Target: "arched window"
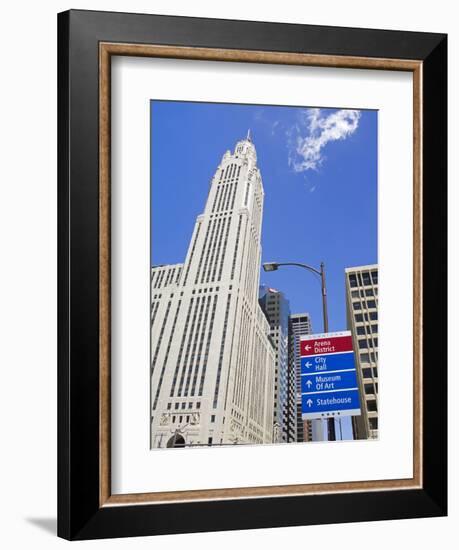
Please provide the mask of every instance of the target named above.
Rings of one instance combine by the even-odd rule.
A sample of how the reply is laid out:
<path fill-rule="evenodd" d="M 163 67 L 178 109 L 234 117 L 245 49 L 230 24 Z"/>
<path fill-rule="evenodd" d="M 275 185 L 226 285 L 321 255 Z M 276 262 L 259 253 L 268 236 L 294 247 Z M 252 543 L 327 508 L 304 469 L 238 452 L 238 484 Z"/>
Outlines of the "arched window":
<path fill-rule="evenodd" d="M 185 445 L 185 441 L 183 436 L 179 434 L 174 434 L 169 440 L 167 443 L 167 448 L 177 448 L 184 447 Z"/>

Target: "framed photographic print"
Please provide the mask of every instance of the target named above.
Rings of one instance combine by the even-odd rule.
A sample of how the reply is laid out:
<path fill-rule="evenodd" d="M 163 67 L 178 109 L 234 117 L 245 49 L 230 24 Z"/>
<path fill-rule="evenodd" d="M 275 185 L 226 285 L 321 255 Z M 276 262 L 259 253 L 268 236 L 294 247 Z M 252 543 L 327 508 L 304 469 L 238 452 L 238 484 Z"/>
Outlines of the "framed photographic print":
<path fill-rule="evenodd" d="M 59 249 L 59 464 L 58 533 L 66 539 L 84 539 L 446 515 L 446 35 L 72 10 L 59 15 Z"/>

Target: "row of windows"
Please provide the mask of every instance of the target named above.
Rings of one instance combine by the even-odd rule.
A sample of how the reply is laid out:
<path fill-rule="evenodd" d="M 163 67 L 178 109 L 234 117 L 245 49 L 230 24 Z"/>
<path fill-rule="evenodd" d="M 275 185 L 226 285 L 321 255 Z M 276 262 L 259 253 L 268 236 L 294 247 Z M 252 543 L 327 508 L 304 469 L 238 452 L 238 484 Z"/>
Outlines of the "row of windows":
<path fill-rule="evenodd" d="M 203 281 L 209 282 L 212 266 L 216 265 L 214 263 L 215 253 L 217 250 L 217 257 L 220 250 L 216 243 L 221 243 L 221 240 L 226 222 L 230 223 L 231 219 L 229 218 L 224 218 L 216 220 L 210 222 L 213 226 L 210 238 L 209 246 L 207 247 L 203 269 L 201 275 L 201 283 L 205 282 Z"/>
<path fill-rule="evenodd" d="M 219 271 L 217 280 L 220 281 L 221 279 L 224 262 L 228 240 L 229 232 L 231 223 L 231 219 L 229 218 L 228 217 L 228 222 L 226 230 L 225 238 L 223 244 L 223 248 L 222 253 L 220 259 Z M 212 276 L 212 281 L 214 281 L 214 279 L 216 272 L 216 267 L 215 265 Z"/>
<path fill-rule="evenodd" d="M 377 395 L 378 391 L 378 384 L 377 382 L 375 383 L 365 383 L 364 386 L 364 390 L 366 395 Z"/>
<path fill-rule="evenodd" d="M 201 223 L 198 223 L 198 225 L 196 231 L 195 238 L 193 243 L 187 268 L 184 279 L 183 286 L 186 286 L 187 281 L 189 272 L 191 267 L 192 261 L 194 254 L 200 231 L 201 227 Z"/>
<path fill-rule="evenodd" d="M 364 303 L 363 305 L 362 302 L 358 301 L 359 302 L 353 302 L 353 309 L 356 310 L 376 308 L 376 301 L 374 300 L 368 300 L 366 303 L 366 308 Z"/>
<path fill-rule="evenodd" d="M 245 255 L 246 260 L 244 291 L 251 304 L 255 300 L 257 300 L 258 290 L 258 286 L 257 282 L 259 271 L 259 257 L 260 251 L 259 242 L 252 225 L 249 225 L 250 231 L 248 237 L 248 249 Z"/>
<path fill-rule="evenodd" d="M 373 369 L 368 367 L 364 368 L 362 368 L 362 374 L 364 379 L 367 378 L 372 378 L 372 376 L 375 378 L 379 377 L 378 376 L 378 372 L 377 367 L 373 367 Z"/>
<path fill-rule="evenodd" d="M 376 288 L 368 288 L 364 290 L 355 290 L 351 291 L 351 296 L 352 298 L 363 297 L 368 297 L 377 296 L 378 294 L 378 289 Z"/>
<path fill-rule="evenodd" d="M 177 423 L 175 422 L 182 423 L 185 421 L 187 423 L 191 422 L 190 421 L 190 415 L 172 415 L 172 423 Z M 215 421 L 215 415 L 212 415 L 211 418 L 211 423 L 214 423 Z"/>
<path fill-rule="evenodd" d="M 153 375 L 162 341 L 171 305 L 171 301 L 169 301 L 167 306 L 166 311 L 161 328 L 156 347 L 154 356 L 152 361 L 151 368 L 151 375 Z M 157 391 L 155 402 L 153 408 L 155 408 L 157 402 L 157 398 L 159 393 L 159 385 Z M 163 364 L 162 375 L 164 372 L 165 364 Z"/>
<path fill-rule="evenodd" d="M 227 164 L 226 168 L 221 170 L 219 182 L 226 181 L 235 177 L 239 177 L 240 172 L 241 168 L 237 163 L 232 163 L 228 165 Z M 236 167 L 237 169 L 237 174 L 236 171 Z"/>
<path fill-rule="evenodd" d="M 357 329 L 357 333 L 358 335 L 362 335 L 369 334 L 367 335 L 373 334 L 377 334 L 378 332 L 378 324 L 370 324 L 372 325 L 364 326 L 358 326 Z"/>
<path fill-rule="evenodd" d="M 174 409 L 177 410 L 181 409 L 183 410 L 187 408 L 187 402 L 183 401 L 181 402 L 175 402 L 174 405 Z M 192 409 L 194 406 L 197 410 L 201 408 L 201 403 L 202 402 L 198 401 L 194 403 L 190 401 L 189 403 L 188 401 L 188 409 Z M 168 402 L 167 405 L 167 409 L 170 410 L 172 409 L 172 402 Z"/>
<path fill-rule="evenodd" d="M 249 362 L 250 341 L 249 340 L 251 333 L 250 315 L 245 308 L 243 302 L 243 306 L 241 310 L 241 324 L 239 340 L 238 358 L 236 364 L 234 396 L 234 402 L 238 407 L 243 408 L 243 397 L 245 393 L 245 387 L 247 379 L 247 366 Z"/>
<path fill-rule="evenodd" d="M 153 406 L 153 409 L 156 409 L 157 404 L 159 397 L 162 384 L 167 363 L 171 346 L 172 341 L 175 330 L 177 319 L 180 311 L 181 305 L 181 301 L 179 301 L 177 305 L 176 311 L 173 322 L 172 329 L 170 333 L 169 339 L 160 375 L 157 386 L 157 389 Z M 164 330 L 165 323 L 163 323 L 163 328 Z M 167 321 L 167 318 L 164 320 Z"/>
<path fill-rule="evenodd" d="M 212 208 L 211 212 L 215 214 L 216 213 L 226 211 L 233 210 L 236 196 L 237 192 L 237 181 L 231 181 L 225 185 L 219 186 L 216 190 Z"/>
<path fill-rule="evenodd" d="M 237 254 L 240 236 L 241 226 L 242 221 L 242 217 L 240 214 L 239 219 L 236 240 L 233 259 L 231 273 L 231 279 L 234 279 L 234 275 L 237 257 Z"/>
<path fill-rule="evenodd" d="M 375 363 L 377 362 L 378 356 L 377 352 L 373 352 L 369 353 L 360 353 L 360 358 L 361 362 L 368 363 L 370 362 L 370 358 L 373 363 Z"/>
<path fill-rule="evenodd" d="M 177 380 L 183 352 L 185 340 L 187 333 L 189 322 L 191 315 L 191 313 L 195 298 L 193 296 L 190 301 L 186 318 L 184 328 L 182 335 L 181 343 L 178 356 L 173 378 L 173 380 L 170 392 L 171 397 L 174 395 L 176 382 Z"/>
<path fill-rule="evenodd" d="M 226 337 L 229 313 L 231 300 L 231 294 L 228 294 L 225 315 L 220 348 L 219 362 L 218 364 L 216 380 L 214 395 L 213 406 L 215 408 L 217 407 L 219 388 L 221 373 L 222 366 L 224 355 Z"/>
<path fill-rule="evenodd" d="M 177 282 L 180 276 L 182 268 L 183 267 L 179 266 L 175 267 L 160 269 L 153 269 L 151 278 L 152 286 L 153 288 L 158 289 L 162 287 L 166 287 L 174 282 Z M 175 281 L 173 280 L 175 276 Z"/>
<path fill-rule="evenodd" d="M 160 302 L 158 301 L 159 302 L 152 303 L 152 311 L 151 324 L 151 328 L 152 328 L 156 317 Z"/>
<path fill-rule="evenodd" d="M 191 390 L 191 395 L 194 395 L 197 380 L 198 372 L 204 340 L 206 332 L 206 328 L 211 298 L 210 296 L 203 298 L 197 323 L 188 369 L 184 394 L 186 396 L 188 395 L 189 387 L 192 373 L 194 368 L 193 384 Z M 207 302 L 205 310 L 205 315 L 203 316 L 203 310 L 205 302 Z M 204 361 L 207 362 L 207 357 L 204 357 Z M 186 365 L 187 358 L 186 357 L 185 363 Z M 185 372 L 185 367 L 182 371 Z M 204 320 L 202 320 L 204 316 Z"/>
<path fill-rule="evenodd" d="M 361 349 L 366 349 L 369 347 L 378 347 L 378 339 L 377 337 L 373 337 L 373 339 L 363 339 L 358 341 L 359 347 Z"/>
<path fill-rule="evenodd" d="M 153 359 L 151 368 L 152 372 L 153 374 L 153 372 L 159 352 L 161 346 L 162 340 L 164 333 L 171 305 L 171 301 L 169 301 L 167 306 L 166 311 L 158 338 L 154 356 Z"/>
<path fill-rule="evenodd" d="M 212 336 L 214 325 L 215 314 L 217 305 L 218 295 L 215 295 L 213 303 L 211 316 L 209 324 L 210 329 L 209 334 L 206 345 L 205 354 L 205 360 L 202 369 L 198 395 L 202 396 L 203 392 L 203 388 L 205 379 L 207 364 L 207 360 L 209 353 L 210 344 Z"/>
<path fill-rule="evenodd" d="M 211 228 L 212 227 L 213 228 L 216 222 L 216 220 L 210 220 L 207 226 L 206 232 L 199 262 L 198 267 L 196 272 L 195 283 L 196 285 L 198 282 L 202 264 L 204 257 L 208 239 Z"/>
<path fill-rule="evenodd" d="M 364 313 L 360 313 L 354 314 L 354 318 L 356 323 L 363 322 L 365 319 L 365 321 L 369 321 L 378 320 L 378 312 L 374 311 L 375 312 Z"/>
<path fill-rule="evenodd" d="M 188 363 L 188 370 L 189 374 L 194 362 L 192 360 L 189 364 L 190 350 L 193 344 L 196 346 L 196 341 L 200 326 L 203 315 L 203 310 L 208 297 L 197 297 L 196 304 L 191 319 L 191 325 L 185 352 L 183 363 L 177 395 L 181 396 Z M 196 350 L 195 346 L 192 350 Z M 196 326 L 197 326 L 197 330 L 195 331 Z M 194 336 L 194 343 L 193 340 L 193 334 Z M 196 323 L 197 318 L 198 322 Z"/>
<path fill-rule="evenodd" d="M 152 282 L 156 279 L 155 283 L 154 284 L 154 288 L 161 288 L 161 285 L 165 275 L 166 275 L 167 271 L 167 269 L 165 269 L 158 272 L 153 272 L 152 278 Z"/>
<path fill-rule="evenodd" d="M 195 279 L 196 285 L 201 277 L 201 283 L 208 282 L 212 276 L 211 282 L 214 282 L 217 270 L 219 264 L 219 278 L 221 278 L 222 269 L 231 221 L 231 216 L 217 219 L 211 219 L 208 223 Z M 226 235 L 222 246 L 223 235 L 225 234 L 226 227 Z M 223 247 L 223 255 L 219 255 Z M 220 257 L 220 263 L 217 261 Z"/>
<path fill-rule="evenodd" d="M 361 273 L 353 273 L 349 274 L 349 281 L 351 287 L 364 286 L 368 286 L 372 284 L 377 285 L 378 283 L 378 270 L 374 270 L 370 272 L 366 271 Z"/>

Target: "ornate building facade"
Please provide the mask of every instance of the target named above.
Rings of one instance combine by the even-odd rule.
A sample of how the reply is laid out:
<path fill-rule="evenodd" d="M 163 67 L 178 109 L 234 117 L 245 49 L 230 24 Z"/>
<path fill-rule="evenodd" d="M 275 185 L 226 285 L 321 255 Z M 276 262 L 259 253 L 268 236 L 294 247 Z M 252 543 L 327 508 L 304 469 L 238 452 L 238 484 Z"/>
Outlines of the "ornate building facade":
<path fill-rule="evenodd" d="M 261 234 L 264 193 L 255 147 L 249 136 L 236 144 L 234 151 L 225 153 L 211 181 L 204 212 L 197 217 L 185 261 L 181 264 L 152 267 L 151 274 L 151 448 L 203 445 L 272 443 L 273 439 L 273 420 L 275 351 L 269 338 L 269 324 L 258 302 L 258 295 L 261 255 Z"/>

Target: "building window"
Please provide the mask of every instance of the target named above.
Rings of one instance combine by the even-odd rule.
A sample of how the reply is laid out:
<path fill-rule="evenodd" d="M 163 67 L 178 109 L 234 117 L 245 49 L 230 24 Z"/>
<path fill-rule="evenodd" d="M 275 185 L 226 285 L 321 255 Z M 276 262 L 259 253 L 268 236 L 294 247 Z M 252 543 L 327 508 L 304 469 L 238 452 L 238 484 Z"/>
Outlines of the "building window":
<path fill-rule="evenodd" d="M 368 348 L 368 341 L 365 339 L 361 340 L 359 340 L 359 347 L 360 349 L 364 349 Z"/>
<path fill-rule="evenodd" d="M 179 409 L 179 403 L 177 403 L 179 402 L 175 403 L 175 408 L 176 410 Z"/>
<path fill-rule="evenodd" d="M 211 415 L 211 422 L 214 423 L 215 421 L 216 416 L 215 415 Z"/>
<path fill-rule="evenodd" d="M 378 429 L 378 418 L 376 417 L 372 417 L 370 418 L 369 419 L 370 429 L 374 430 Z"/>
<path fill-rule="evenodd" d="M 357 282 L 356 275 L 354 274 L 350 274 L 349 277 L 350 286 L 352 287 L 356 287 L 357 286 Z"/>
<path fill-rule="evenodd" d="M 371 274 L 372 280 L 374 285 L 378 284 L 378 272 L 376 271 L 372 271 Z"/>
<path fill-rule="evenodd" d="M 362 370 L 364 379 L 365 378 L 371 378 L 371 368 L 363 368 Z"/>
<path fill-rule="evenodd" d="M 355 322 L 363 322 L 363 315 L 361 314 L 355 314 Z"/>
<path fill-rule="evenodd" d="M 211 437 L 209 437 L 208 440 L 208 445 L 212 445 L 213 438 Z"/>
<path fill-rule="evenodd" d="M 376 308 L 376 304 L 375 300 L 368 300 L 367 303 L 368 308 Z"/>
<path fill-rule="evenodd" d="M 376 400 L 370 400 L 368 401 L 367 402 L 367 407 L 368 411 L 372 412 L 376 412 L 377 410 L 377 405 Z"/>
<path fill-rule="evenodd" d="M 170 410 L 171 409 L 171 405 L 170 401 L 167 405 L 167 409 Z"/>
<path fill-rule="evenodd" d="M 186 407 L 186 403 L 184 402 L 182 402 L 181 407 L 183 409 L 187 408 Z"/>
<path fill-rule="evenodd" d="M 364 326 L 361 326 L 357 327 L 357 334 L 360 335 L 365 335 L 366 333 L 365 328 Z"/>
<path fill-rule="evenodd" d="M 363 362 L 369 363 L 369 354 L 367 353 L 361 353 L 360 356 L 360 360 Z"/>
<path fill-rule="evenodd" d="M 375 393 L 373 384 L 365 384 L 364 386 L 365 394 L 370 395 Z"/>
<path fill-rule="evenodd" d="M 199 409 L 200 409 L 201 405 L 201 402 L 197 402 L 196 404 L 196 408 Z"/>
<path fill-rule="evenodd" d="M 362 306 L 360 302 L 354 302 L 353 305 L 353 309 L 356 310 L 361 310 L 362 308 Z"/>

